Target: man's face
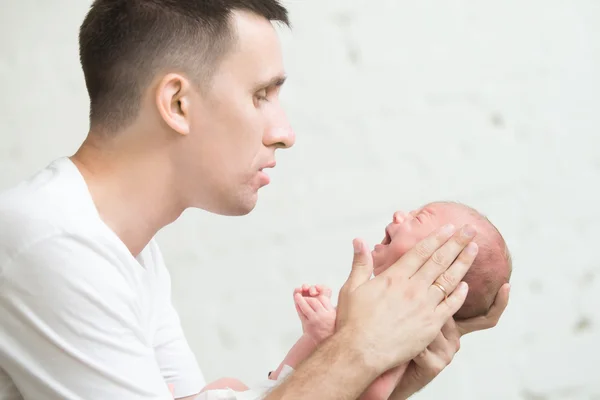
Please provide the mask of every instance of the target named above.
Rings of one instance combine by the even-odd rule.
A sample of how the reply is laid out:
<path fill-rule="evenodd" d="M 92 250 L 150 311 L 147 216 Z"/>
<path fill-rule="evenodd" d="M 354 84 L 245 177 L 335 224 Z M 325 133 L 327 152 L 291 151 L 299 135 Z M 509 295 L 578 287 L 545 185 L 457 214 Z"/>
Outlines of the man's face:
<path fill-rule="evenodd" d="M 234 13 L 232 24 L 237 37 L 215 72 L 210 89 L 207 93 L 198 93 L 191 108 L 191 122 L 190 137 L 185 149 L 179 152 L 185 154 L 184 166 L 190 187 L 190 197 L 194 206 L 225 215 L 245 215 L 255 207 L 258 189 L 269 183 L 269 177 L 263 169 L 275 167 L 275 149 L 292 147 L 295 137 L 279 99 L 279 91 L 285 77 L 280 44 L 275 29 L 269 21 L 248 13 Z"/>

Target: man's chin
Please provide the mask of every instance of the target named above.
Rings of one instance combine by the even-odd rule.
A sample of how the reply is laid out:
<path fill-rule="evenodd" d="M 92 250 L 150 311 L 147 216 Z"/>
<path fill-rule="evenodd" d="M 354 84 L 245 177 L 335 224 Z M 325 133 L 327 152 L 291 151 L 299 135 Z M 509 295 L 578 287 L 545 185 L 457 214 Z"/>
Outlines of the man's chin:
<path fill-rule="evenodd" d="M 244 216 L 252 212 L 255 208 L 257 204 L 257 196 L 253 196 L 255 197 L 244 199 L 243 201 L 239 201 L 235 203 L 226 204 L 222 203 L 217 207 L 209 208 L 199 207 L 209 212 L 220 215 L 225 216 Z"/>

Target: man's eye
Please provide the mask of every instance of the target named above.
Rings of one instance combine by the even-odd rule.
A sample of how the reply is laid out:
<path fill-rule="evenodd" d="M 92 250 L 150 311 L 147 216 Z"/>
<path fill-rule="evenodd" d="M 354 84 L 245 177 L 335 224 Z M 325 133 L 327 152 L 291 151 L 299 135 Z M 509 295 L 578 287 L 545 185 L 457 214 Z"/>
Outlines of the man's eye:
<path fill-rule="evenodd" d="M 256 95 L 257 99 L 262 100 L 267 100 L 267 93 L 266 89 L 263 89 L 256 93 Z"/>

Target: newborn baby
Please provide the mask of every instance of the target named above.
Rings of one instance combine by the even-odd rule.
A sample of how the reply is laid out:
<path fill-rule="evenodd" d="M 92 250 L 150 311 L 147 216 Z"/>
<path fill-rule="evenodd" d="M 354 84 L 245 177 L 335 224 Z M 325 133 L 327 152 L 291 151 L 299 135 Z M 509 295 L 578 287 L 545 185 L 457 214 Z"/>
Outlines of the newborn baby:
<path fill-rule="evenodd" d="M 474 241 L 479 247 L 478 253 L 471 267 L 463 279 L 469 286 L 468 295 L 462 307 L 454 316 L 455 320 L 465 319 L 486 314 L 493 303 L 496 295 L 503 284 L 509 282 L 512 270 L 512 261 L 504 239 L 494 225 L 485 217 L 471 207 L 453 202 L 433 202 L 407 214 L 400 212 L 396 212 L 393 217 L 393 221 L 386 227 L 385 236 L 381 244 L 376 245 L 372 253 L 374 265 L 374 275 L 377 275 L 389 267 L 400 257 L 435 230 L 450 222 L 458 227 L 467 224 L 471 224 L 477 228 L 477 234 Z"/>
<path fill-rule="evenodd" d="M 477 228 L 477 235 L 474 241 L 478 244 L 479 251 L 471 267 L 463 279 L 469 286 L 469 292 L 463 305 L 454 316 L 455 320 L 466 319 L 486 314 L 492 305 L 501 286 L 509 281 L 512 270 L 511 258 L 501 234 L 487 218 L 468 206 L 451 202 L 433 202 L 409 213 L 396 212 L 391 223 L 385 228 L 385 236 L 381 244 L 376 245 L 372 253 L 375 276 L 389 267 L 420 241 L 437 229 L 448 223 L 453 223 L 457 228 L 469 223 Z M 334 333 L 335 327 L 336 311 L 330 300 L 331 290 L 321 285 L 312 286 L 304 285 L 294 290 L 294 299 L 296 310 L 301 321 L 303 334 L 290 350 L 278 369 L 269 374 L 269 380 L 251 389 L 239 380 L 226 378 L 214 382 L 205 387 L 197 400 L 229 399 L 234 400 L 255 400 L 263 398 L 275 385 L 313 352 L 320 343 Z M 370 385 L 361 396 L 359 400 L 384 400 L 389 398 L 404 370 L 398 367 L 381 376 Z"/>

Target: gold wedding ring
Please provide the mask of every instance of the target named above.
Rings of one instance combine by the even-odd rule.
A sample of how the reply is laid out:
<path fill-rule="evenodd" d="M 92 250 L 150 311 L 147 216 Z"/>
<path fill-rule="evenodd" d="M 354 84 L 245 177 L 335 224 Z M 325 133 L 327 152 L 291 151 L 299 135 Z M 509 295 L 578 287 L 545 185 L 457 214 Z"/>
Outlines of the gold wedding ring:
<path fill-rule="evenodd" d="M 432 285 L 437 287 L 444 295 L 444 300 L 445 302 L 448 298 L 447 292 L 443 286 L 437 282 L 434 282 Z"/>

